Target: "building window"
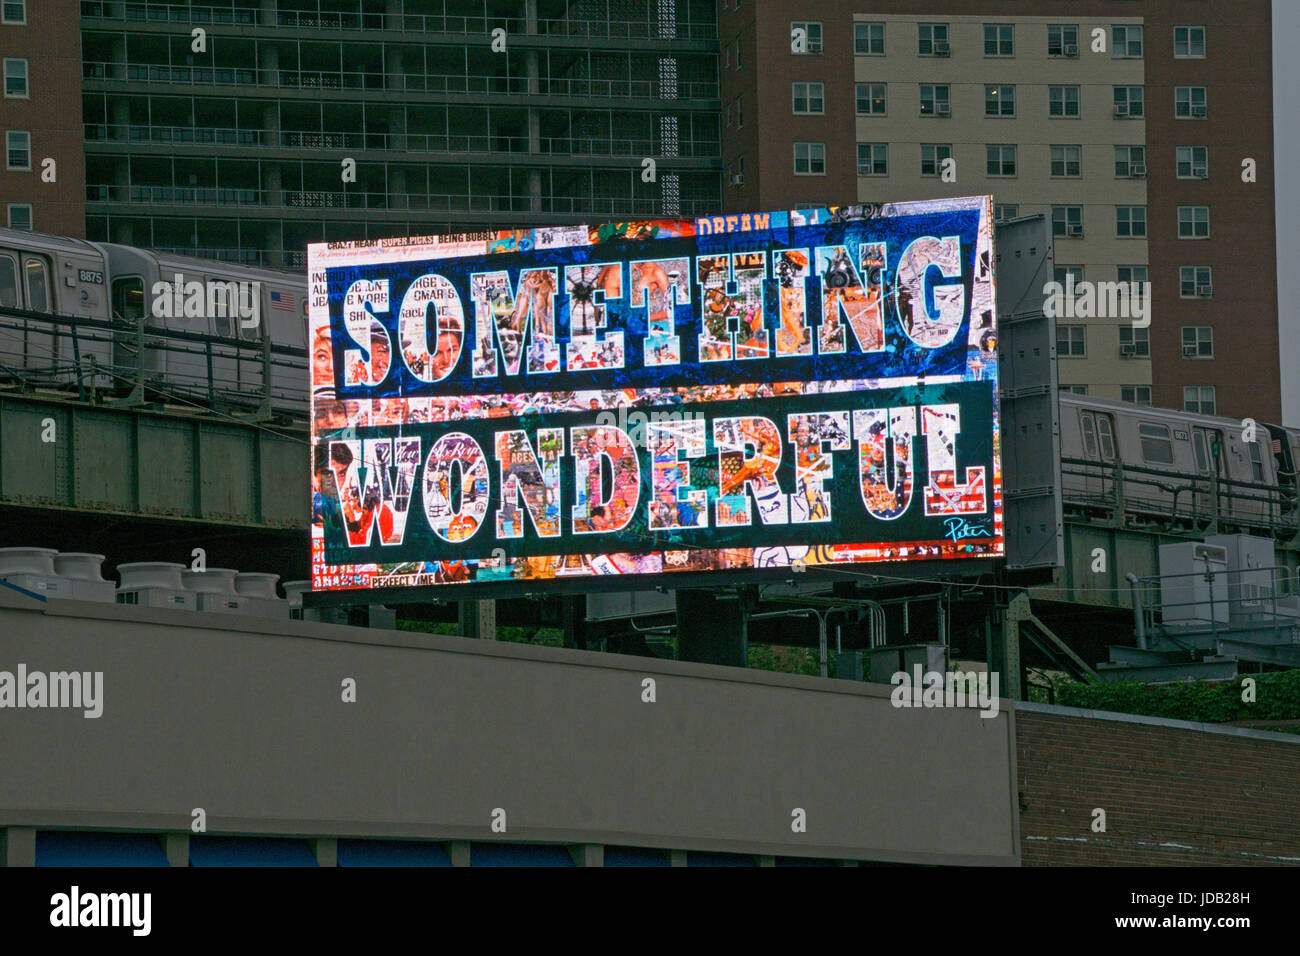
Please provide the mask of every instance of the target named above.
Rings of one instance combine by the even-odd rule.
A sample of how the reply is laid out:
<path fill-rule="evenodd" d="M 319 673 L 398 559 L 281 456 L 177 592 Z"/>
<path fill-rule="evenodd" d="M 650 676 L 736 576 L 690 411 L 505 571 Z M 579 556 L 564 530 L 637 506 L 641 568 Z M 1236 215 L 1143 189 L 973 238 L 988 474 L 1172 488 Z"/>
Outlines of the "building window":
<path fill-rule="evenodd" d="M 1144 88 L 1140 86 L 1115 86 L 1113 90 L 1114 97 L 1115 115 L 1121 117 L 1142 117 L 1144 113 Z"/>
<path fill-rule="evenodd" d="M 1061 385 L 1059 387 L 1060 391 L 1070 394 L 1087 396 L 1088 392 L 1088 386 L 1084 385 Z"/>
<path fill-rule="evenodd" d="M 822 50 L 822 24 L 818 22 L 791 22 L 792 52 L 804 54 L 820 54 Z M 797 31 L 802 31 L 805 40 L 802 51 L 795 49 L 795 39 L 798 35 Z"/>
<path fill-rule="evenodd" d="M 1013 219 L 1018 217 L 1018 204 L 996 204 L 994 208 L 994 219 L 999 222 Z"/>
<path fill-rule="evenodd" d="M 1134 385 L 1130 386 L 1121 386 L 1121 399 L 1126 402 L 1140 405 L 1149 406 L 1152 404 L 1151 393 L 1151 386 L 1141 385 Z"/>
<path fill-rule="evenodd" d="M 33 229 L 33 208 L 31 204 L 17 203 L 9 203 L 7 208 L 9 228 L 29 231 Z"/>
<path fill-rule="evenodd" d="M 1077 178 L 1081 176 L 1081 146 L 1052 145 L 1050 149 L 1051 153 L 1051 176 L 1056 177 Z"/>
<path fill-rule="evenodd" d="M 1014 55 L 1014 27 L 1010 24 L 984 24 L 984 57 L 1010 57 Z"/>
<path fill-rule="evenodd" d="M 1082 211 L 1082 206 L 1072 205 L 1064 205 L 1060 206 L 1052 206 L 1052 228 L 1054 237 L 1063 237 L 1078 238 L 1083 236 Z"/>
<path fill-rule="evenodd" d="M 1204 146 L 1178 146 L 1176 150 L 1176 173 L 1178 179 L 1203 179 L 1208 178 L 1208 148 Z"/>
<path fill-rule="evenodd" d="M 1183 239 L 1200 239 L 1209 237 L 1209 206 L 1178 206 L 1178 238 Z"/>
<path fill-rule="evenodd" d="M 1078 56 L 1078 25 L 1048 25 L 1047 30 L 1047 53 L 1049 57 L 1072 56 Z"/>
<path fill-rule="evenodd" d="M 1080 89 L 1078 85 L 1068 86 L 1049 86 L 1049 115 L 1055 117 L 1079 117 Z"/>
<path fill-rule="evenodd" d="M 1177 26 L 1174 30 L 1174 58 L 1205 58 L 1205 51 L 1206 29 L 1202 26 Z"/>
<path fill-rule="evenodd" d="M 1210 298 L 1212 294 L 1212 275 L 1210 266 L 1193 266 L 1181 266 L 1179 272 L 1181 298 Z"/>
<path fill-rule="evenodd" d="M 1119 266 L 1117 271 L 1119 282 L 1127 284 L 1145 284 L 1148 280 L 1148 266 Z"/>
<path fill-rule="evenodd" d="M 794 172 L 798 175 L 825 175 L 825 148 L 824 143 L 803 142 L 794 144 Z"/>
<path fill-rule="evenodd" d="M 824 84 L 819 82 L 797 82 L 792 84 L 793 114 L 824 114 Z"/>
<path fill-rule="evenodd" d="M 1175 114 L 1177 118 L 1206 118 L 1208 114 L 1206 88 L 1202 87 L 1175 87 L 1175 98 L 1176 110 Z"/>
<path fill-rule="evenodd" d="M 734 109 L 735 123 L 738 128 L 743 127 L 743 94 L 737 96 L 734 102 Z"/>
<path fill-rule="evenodd" d="M 1150 357 L 1149 327 L 1137 327 L 1130 325 L 1122 325 L 1118 328 L 1121 351 L 1121 356 Z"/>
<path fill-rule="evenodd" d="M 887 103 L 886 95 L 887 83 L 856 83 L 856 110 L 858 114 L 869 115 L 885 115 Z"/>
<path fill-rule="evenodd" d="M 986 149 L 986 167 L 987 175 L 993 177 L 1011 177 L 1016 175 L 1016 145 L 988 145 Z"/>
<path fill-rule="evenodd" d="M 985 85 L 985 116 L 1015 116 L 1015 85 Z"/>
<path fill-rule="evenodd" d="M 1147 235 L 1146 220 L 1146 206 L 1116 206 L 1116 235 L 1120 238 L 1143 238 Z"/>
<path fill-rule="evenodd" d="M 1139 58 L 1143 56 L 1143 28 L 1139 25 L 1112 25 L 1112 55 L 1116 58 Z"/>
<path fill-rule="evenodd" d="M 1210 415 L 1216 414 L 1216 399 L 1214 386 L 1185 386 L 1184 391 L 1184 410 L 1188 412 Z"/>
<path fill-rule="evenodd" d="M 924 56 L 947 56 L 950 52 L 948 32 L 948 25 L 944 23 L 919 23 L 918 28 L 918 54 Z"/>
<path fill-rule="evenodd" d="M 21 25 L 26 24 L 26 0 L 4 0 L 0 6 L 0 21 L 6 24 Z"/>
<path fill-rule="evenodd" d="M 950 115 L 949 85 L 942 85 L 922 84 L 920 88 L 920 115 Z"/>
<path fill-rule="evenodd" d="M 1213 335 L 1213 328 L 1209 326 L 1183 326 L 1181 330 L 1182 340 L 1182 358 L 1214 358 Z"/>
<path fill-rule="evenodd" d="M 860 55 L 885 55 L 884 41 L 885 24 L 878 22 L 869 23 L 859 22 L 854 25 L 855 54 Z"/>
<path fill-rule="evenodd" d="M 20 58 L 5 58 L 3 62 L 4 84 L 4 96 L 11 98 L 25 98 L 29 97 L 28 76 L 28 60 Z"/>
<path fill-rule="evenodd" d="M 1084 279 L 1084 267 L 1080 265 L 1055 265 L 1053 271 L 1053 280 L 1064 288 L 1072 285 L 1077 288 Z"/>
<path fill-rule="evenodd" d="M 1115 164 L 1115 177 L 1122 178 L 1140 177 L 1146 175 L 1145 152 L 1145 146 L 1116 146 L 1114 150 Z"/>
<path fill-rule="evenodd" d="M 921 176 L 938 176 L 941 172 L 944 161 L 951 158 L 952 149 L 951 144 L 921 144 Z"/>
<path fill-rule="evenodd" d="M 1082 325 L 1070 325 L 1062 324 L 1057 326 L 1057 357 L 1086 357 L 1086 327 Z"/>
<path fill-rule="evenodd" d="M 883 176 L 888 174 L 887 165 L 887 144 L 881 143 L 857 143 L 858 171 L 858 176 Z"/>
<path fill-rule="evenodd" d="M 31 153 L 30 134 L 25 131 L 10 130 L 6 132 L 6 168 L 12 170 L 31 170 Z"/>

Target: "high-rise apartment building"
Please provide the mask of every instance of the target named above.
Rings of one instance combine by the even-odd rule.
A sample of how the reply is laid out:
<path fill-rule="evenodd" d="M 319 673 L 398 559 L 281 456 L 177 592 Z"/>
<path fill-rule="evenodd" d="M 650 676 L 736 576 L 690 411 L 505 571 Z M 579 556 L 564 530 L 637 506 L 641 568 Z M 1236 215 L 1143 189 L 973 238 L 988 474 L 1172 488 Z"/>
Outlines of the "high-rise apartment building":
<path fill-rule="evenodd" d="M 997 0 L 933 0 L 875 5 L 853 0 L 809 0 L 796 6 L 764 0 L 719 0 L 725 209 L 732 211 L 991 193 L 1002 216 L 1042 213 L 1052 219 L 1058 280 L 1092 283 L 1151 282 L 1150 327 L 1123 313 L 1058 317 L 1058 370 L 1062 386 L 1088 395 L 1280 421 L 1269 0 L 1223 4 L 1190 0 L 1098 0 L 1029 4 Z"/>
<path fill-rule="evenodd" d="M 720 148 L 715 5 L 709 0 L 205 0 L 82 0 L 80 14 L 86 157 L 86 229 L 88 237 L 250 262 L 300 267 L 307 242 L 717 212 L 720 198 Z"/>

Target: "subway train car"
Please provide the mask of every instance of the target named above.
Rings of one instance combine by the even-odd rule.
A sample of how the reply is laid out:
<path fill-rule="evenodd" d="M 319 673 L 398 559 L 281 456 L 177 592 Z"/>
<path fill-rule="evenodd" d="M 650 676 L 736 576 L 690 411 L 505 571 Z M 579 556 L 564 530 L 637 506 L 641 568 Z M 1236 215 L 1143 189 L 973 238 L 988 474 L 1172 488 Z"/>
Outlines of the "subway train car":
<path fill-rule="evenodd" d="M 150 336 L 148 330 L 182 331 L 242 341 L 256 347 L 269 329 L 271 345 L 303 349 L 303 355 L 272 355 L 271 405 L 282 414 L 305 418 L 308 407 L 306 356 L 307 295 L 305 275 L 174 255 L 116 244 L 86 241 L 0 228 L 0 306 L 109 323 L 109 319 L 146 322 L 143 355 L 135 333 L 78 327 L 74 338 L 70 326 L 0 315 L 0 376 L 39 386 L 82 386 L 121 392 L 133 385 L 142 362 L 149 390 L 160 397 L 237 408 L 257 404 L 265 386 L 261 348 L 238 349 L 226 344 Z M 238 306 L 243 305 L 250 316 L 255 294 L 258 323 L 239 321 Z M 186 289 L 201 289 L 202 307 L 196 307 Z"/>
<path fill-rule="evenodd" d="M 1121 464 L 1123 506 L 1129 514 L 1161 523 L 1196 525 L 1207 521 L 1213 512 L 1210 477 L 1220 480 L 1219 518 L 1246 528 L 1267 529 L 1295 526 L 1296 478 L 1294 463 L 1300 455 L 1300 431 L 1258 423 L 1255 442 L 1243 440 L 1243 420 L 1064 394 L 1060 398 L 1063 497 L 1066 503 L 1084 511 L 1110 511 L 1115 497 L 1115 464 Z"/>
<path fill-rule="evenodd" d="M 0 306 L 44 313 L 50 313 L 107 323 L 109 318 L 108 280 L 103 249 L 82 240 L 0 228 Z M 24 379 L 36 385 L 59 386 L 76 382 L 78 360 L 82 369 L 110 369 L 113 363 L 113 340 L 109 329 L 79 328 L 76 343 L 63 329 L 0 314 L 0 377 Z M 113 380 L 107 374 L 88 374 L 87 387 L 108 388 Z"/>

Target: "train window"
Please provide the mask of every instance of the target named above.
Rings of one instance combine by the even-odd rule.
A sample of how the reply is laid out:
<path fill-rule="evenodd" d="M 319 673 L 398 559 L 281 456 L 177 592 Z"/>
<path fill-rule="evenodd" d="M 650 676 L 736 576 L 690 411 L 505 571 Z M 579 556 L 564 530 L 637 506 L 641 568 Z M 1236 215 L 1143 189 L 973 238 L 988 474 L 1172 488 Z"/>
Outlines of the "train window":
<path fill-rule="evenodd" d="M 45 264 L 42 260 L 32 257 L 25 257 L 24 262 L 24 268 L 26 276 L 27 308 L 32 311 L 48 313 L 52 311 L 50 301 L 48 282 L 48 275 Z"/>
<path fill-rule="evenodd" d="M 1098 437 L 1102 461 L 1113 462 L 1115 458 L 1115 449 L 1112 422 L 1109 415 L 1097 415 L 1097 425 Z"/>
<path fill-rule="evenodd" d="M 17 266 L 15 260 L 7 256 L 0 255 L 0 306 L 18 307 Z"/>
<path fill-rule="evenodd" d="M 1197 470 L 1203 474 L 1208 474 L 1210 470 L 1209 465 L 1209 461 L 1204 432 L 1197 430 L 1193 432 L 1193 447 Z"/>
<path fill-rule="evenodd" d="M 1265 478 L 1262 452 L 1258 441 L 1247 443 L 1251 462 L 1253 480 L 1257 482 L 1263 482 Z"/>
<path fill-rule="evenodd" d="M 1097 453 L 1096 427 L 1093 414 L 1089 412 L 1080 412 L 1080 420 L 1085 456 L 1089 458 L 1097 458 Z"/>
<path fill-rule="evenodd" d="M 145 314 L 143 279 L 138 276 L 114 278 L 111 287 L 112 313 L 114 319 L 132 321 L 139 319 Z"/>
<path fill-rule="evenodd" d="M 1173 464 L 1174 460 L 1172 440 L 1167 426 L 1150 423 L 1140 423 L 1139 427 L 1142 455 L 1146 462 L 1161 464 Z"/>

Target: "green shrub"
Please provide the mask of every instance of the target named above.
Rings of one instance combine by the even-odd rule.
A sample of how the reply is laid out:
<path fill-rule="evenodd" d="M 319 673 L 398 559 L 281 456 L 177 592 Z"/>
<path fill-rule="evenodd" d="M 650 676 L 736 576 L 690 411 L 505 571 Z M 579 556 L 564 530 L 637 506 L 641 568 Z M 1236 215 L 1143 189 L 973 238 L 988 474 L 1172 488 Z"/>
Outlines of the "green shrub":
<path fill-rule="evenodd" d="M 1150 684 L 1139 682 L 1062 683 L 1056 686 L 1056 702 L 1064 706 L 1211 723 L 1250 720 L 1279 720 L 1300 719 L 1300 669 L 1270 674 L 1249 675 L 1256 683 L 1254 703 L 1243 702 L 1242 677 L 1230 681 L 1210 682 L 1202 680 L 1163 684 Z"/>

